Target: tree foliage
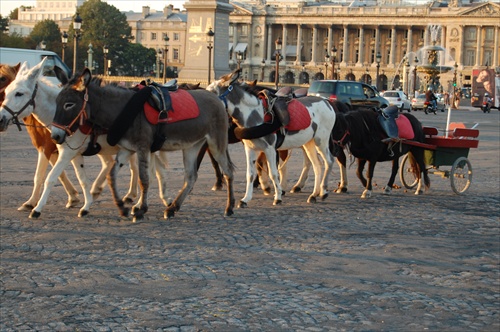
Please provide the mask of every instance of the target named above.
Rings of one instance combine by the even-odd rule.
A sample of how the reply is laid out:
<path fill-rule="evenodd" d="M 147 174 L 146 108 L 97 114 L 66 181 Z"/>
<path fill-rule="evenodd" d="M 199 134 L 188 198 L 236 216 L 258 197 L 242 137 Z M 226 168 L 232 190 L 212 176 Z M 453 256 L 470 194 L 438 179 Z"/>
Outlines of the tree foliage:
<path fill-rule="evenodd" d="M 86 54 L 90 43 L 93 47 L 93 60 L 99 63 L 104 63 L 103 47 L 107 44 L 109 51 L 108 56 L 113 62 L 113 66 L 119 67 L 123 65 L 124 53 L 127 49 L 129 42 L 134 38 L 131 34 L 131 29 L 126 19 L 126 15 L 122 13 L 115 7 L 107 3 L 100 0 L 87 0 L 78 10 L 80 16 L 83 20 L 81 38 L 79 41 L 79 54 Z M 79 56 L 79 63 L 78 68 L 83 68 L 84 61 L 88 57 Z M 69 33 L 70 37 L 74 35 L 73 27 L 72 26 Z"/>
<path fill-rule="evenodd" d="M 39 22 L 35 25 L 29 36 L 28 43 L 32 43 L 32 48 L 37 48 L 43 40 L 45 42 L 47 50 L 56 51 L 60 50 L 62 46 L 61 43 L 61 34 L 59 26 L 52 20 L 47 19 Z"/>
<path fill-rule="evenodd" d="M 5 19 L 0 13 L 0 33 L 3 33 L 7 31 L 8 30 L 9 20 L 6 16 Z"/>

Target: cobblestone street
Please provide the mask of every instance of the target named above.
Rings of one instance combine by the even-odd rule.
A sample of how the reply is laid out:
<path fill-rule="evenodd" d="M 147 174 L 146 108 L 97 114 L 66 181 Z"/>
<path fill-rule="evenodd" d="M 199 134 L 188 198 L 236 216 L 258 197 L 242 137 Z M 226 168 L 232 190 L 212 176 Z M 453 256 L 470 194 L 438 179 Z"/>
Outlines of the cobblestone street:
<path fill-rule="evenodd" d="M 285 195 L 281 206 L 272 206 L 273 198 L 257 190 L 247 209 L 236 209 L 233 217 L 223 218 L 226 191 L 210 191 L 215 179 L 208 157 L 202 164 L 198 181 L 179 212 L 169 221 L 165 221 L 156 183 L 150 191 L 149 211 L 143 221 L 132 224 L 132 218 L 120 218 L 107 187 L 85 218 L 77 218 L 78 208 L 65 209 L 66 194 L 58 182 L 39 220 L 28 219 L 29 212 L 16 210 L 31 194 L 37 155 L 24 129 L 19 133 L 15 127 L 0 135 L 0 297 L 0 331 L 372 331 L 498 331 L 500 327 L 500 184 L 499 111 L 485 114 L 476 109 L 452 111 L 452 121 L 464 122 L 469 127 L 479 122 L 479 148 L 470 150 L 469 159 L 473 168 L 473 183 L 465 195 L 453 194 L 449 179 L 430 174 L 431 189 L 422 196 L 415 196 L 411 190 L 395 189 L 390 197 L 381 194 L 389 175 L 391 163 L 379 163 L 374 171 L 376 187 L 371 198 L 361 199 L 362 188 L 355 174 L 354 165 L 349 168 L 349 193 L 339 195 L 332 192 L 326 200 L 310 205 L 306 201 L 312 186 L 312 170 L 303 193 Z M 237 167 L 235 178 L 235 199 L 242 199 L 245 188 L 245 165 L 243 145 L 237 144 L 230 147 L 231 158 Z M 172 153 L 169 162 L 169 192 L 172 196 L 181 188 L 183 176 L 182 159 L 180 153 Z M 288 165 L 290 185 L 299 177 L 303 154 L 296 150 Z M 412 111 L 426 125 L 445 127 L 446 112 L 434 116 Z M 92 180 L 101 168 L 97 156 L 85 159 Z M 128 171 L 122 169 L 123 194 L 129 179 Z M 330 187 L 335 187 L 339 177 L 336 163 Z M 73 182 L 78 185 L 73 169 L 66 168 Z"/>

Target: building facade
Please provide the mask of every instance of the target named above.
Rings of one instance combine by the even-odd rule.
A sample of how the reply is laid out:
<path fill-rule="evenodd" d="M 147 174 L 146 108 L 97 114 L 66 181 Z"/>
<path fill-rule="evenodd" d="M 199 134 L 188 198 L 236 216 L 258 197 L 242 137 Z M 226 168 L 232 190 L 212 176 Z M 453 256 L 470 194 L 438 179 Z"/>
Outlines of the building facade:
<path fill-rule="evenodd" d="M 415 68 L 427 62 L 427 47 L 438 44 L 443 50 L 439 55 L 439 66 L 453 68 L 439 76 L 441 85 L 447 89 L 455 78 L 458 86 L 471 86 L 472 69 L 491 67 L 500 72 L 499 38 L 500 32 L 500 4 L 496 2 L 479 2 L 475 0 L 458 0 L 421 2 L 398 0 L 332 1 L 240 0 L 229 2 L 234 8 L 229 17 L 228 71 L 240 66 L 245 79 L 274 82 L 276 78 L 276 40 L 280 39 L 282 59 L 279 64 L 279 82 L 289 84 L 308 84 L 312 79 L 335 78 L 363 81 L 383 89 L 401 88 L 409 92 L 414 88 L 421 89 L 425 84 L 425 74 L 411 75 Z M 167 5 L 162 12 L 150 11 L 149 7 L 143 7 L 142 13 L 125 12 L 136 42 L 158 50 L 163 48 L 165 35 L 169 35 L 168 63 L 181 72 L 186 61 L 186 13 Z M 38 0 L 37 7 L 45 8 L 43 3 L 54 2 Z M 25 18 L 12 24 L 25 24 Z"/>

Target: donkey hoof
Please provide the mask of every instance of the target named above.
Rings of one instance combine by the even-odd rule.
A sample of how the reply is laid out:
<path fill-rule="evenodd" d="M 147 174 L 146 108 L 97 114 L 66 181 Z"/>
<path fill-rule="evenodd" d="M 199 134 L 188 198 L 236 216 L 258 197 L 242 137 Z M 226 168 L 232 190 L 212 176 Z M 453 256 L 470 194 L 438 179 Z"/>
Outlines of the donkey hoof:
<path fill-rule="evenodd" d="M 21 205 L 18 209 L 18 211 L 32 211 L 34 208 L 34 206 L 30 204 L 25 204 Z"/>
<path fill-rule="evenodd" d="M 214 191 L 221 191 L 223 188 L 224 187 L 220 184 L 215 184 L 212 188 L 211 190 Z"/>
<path fill-rule="evenodd" d="M 384 195 L 390 195 L 392 192 L 392 188 L 388 187 L 386 187 L 383 192 Z"/>
<path fill-rule="evenodd" d="M 224 216 L 227 217 L 229 217 L 233 215 L 234 213 L 233 209 L 229 209 L 226 211 L 225 212 Z"/>
<path fill-rule="evenodd" d="M 89 211 L 87 210 L 80 210 L 79 215 L 78 213 L 78 217 L 83 217 L 89 214 Z"/>
<path fill-rule="evenodd" d="M 324 199 L 328 198 L 329 194 L 327 191 L 325 194 L 321 196 L 321 200 L 326 200 Z"/>
<path fill-rule="evenodd" d="M 424 194 L 423 190 L 417 190 L 415 193 L 415 195 L 423 195 Z"/>
<path fill-rule="evenodd" d="M 123 202 L 128 204 L 133 203 L 133 199 L 128 197 L 125 197 L 123 200 Z"/>
<path fill-rule="evenodd" d="M 281 199 L 276 199 L 278 200 L 274 200 L 273 205 L 281 205 L 282 201 Z"/>
<path fill-rule="evenodd" d="M 164 217 L 165 219 L 169 219 L 175 216 L 175 210 L 170 209 L 166 209 L 164 213 Z"/>
<path fill-rule="evenodd" d="M 307 203 L 316 203 L 317 201 L 315 196 L 310 196 L 307 201 Z"/>
<path fill-rule="evenodd" d="M 120 215 L 123 217 L 128 217 L 129 213 L 129 208 L 125 207 L 122 207 L 120 210 Z"/>
<path fill-rule="evenodd" d="M 267 187 L 264 189 L 263 190 L 264 195 L 269 195 L 271 194 L 271 190 L 270 187 Z"/>
<path fill-rule="evenodd" d="M 340 194 L 343 193 L 347 193 L 347 187 L 340 187 L 336 189 L 335 192 L 336 193 Z"/>
<path fill-rule="evenodd" d="M 142 220 L 144 217 L 144 211 L 140 210 L 136 210 L 138 211 L 135 211 L 133 219 L 133 222 L 136 222 L 138 220 Z"/>
<path fill-rule="evenodd" d="M 67 205 L 66 203 L 66 208 L 68 209 L 76 206 L 80 201 L 81 200 L 77 198 L 77 199 L 68 200 Z"/>
<path fill-rule="evenodd" d="M 297 193 L 301 192 L 301 188 L 299 187 L 293 187 L 291 191 L 289 192 L 293 193 Z"/>
<path fill-rule="evenodd" d="M 31 212 L 29 218 L 36 219 L 40 217 L 41 214 L 42 213 L 35 210 L 31 210 L 33 211 Z"/>
<path fill-rule="evenodd" d="M 240 201 L 238 205 L 238 208 L 244 208 L 248 207 L 247 203 L 243 201 Z"/>
<path fill-rule="evenodd" d="M 361 196 L 362 199 L 369 198 L 371 197 L 371 191 L 364 191 Z"/>

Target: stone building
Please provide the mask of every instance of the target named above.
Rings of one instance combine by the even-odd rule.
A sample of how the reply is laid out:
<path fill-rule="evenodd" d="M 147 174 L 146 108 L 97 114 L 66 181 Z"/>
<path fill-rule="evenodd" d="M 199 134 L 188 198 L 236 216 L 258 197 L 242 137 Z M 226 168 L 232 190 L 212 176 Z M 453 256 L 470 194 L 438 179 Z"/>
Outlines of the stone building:
<path fill-rule="evenodd" d="M 440 81 L 444 88 L 448 88 L 456 76 L 458 86 L 470 86 L 473 69 L 489 67 L 500 69 L 499 43 L 500 27 L 500 5 L 497 1 L 457 0 L 424 2 L 419 0 L 322 0 L 300 1 L 278 0 L 247 0 L 231 1 L 223 0 L 233 6 L 233 10 L 229 15 L 229 27 L 214 33 L 228 34 L 227 72 L 240 65 L 245 79 L 274 82 L 276 77 L 276 40 L 280 38 L 282 59 L 279 64 L 279 81 L 288 84 L 308 84 L 312 79 L 336 78 L 365 81 L 382 89 L 401 88 L 407 91 L 422 88 L 426 79 L 420 75 L 415 79 L 412 73 L 416 66 L 428 62 L 426 47 L 439 44 L 445 51 L 439 53 L 438 64 L 454 68 L 441 76 Z M 169 35 L 168 64 L 181 73 L 186 63 L 187 12 L 174 9 L 172 5 L 167 5 L 163 11 L 155 12 L 144 6 L 141 13 L 125 12 L 136 42 L 158 50 L 164 48 L 164 36 Z M 216 2 L 215 0 L 191 0 L 186 3 L 188 8 Z M 37 0 L 37 10 L 30 11 L 32 15 L 50 1 Z M 25 16 L 20 16 L 21 20 L 12 22 L 11 26 L 27 24 Z M 60 27 L 67 26 L 71 21 L 62 19 Z"/>

